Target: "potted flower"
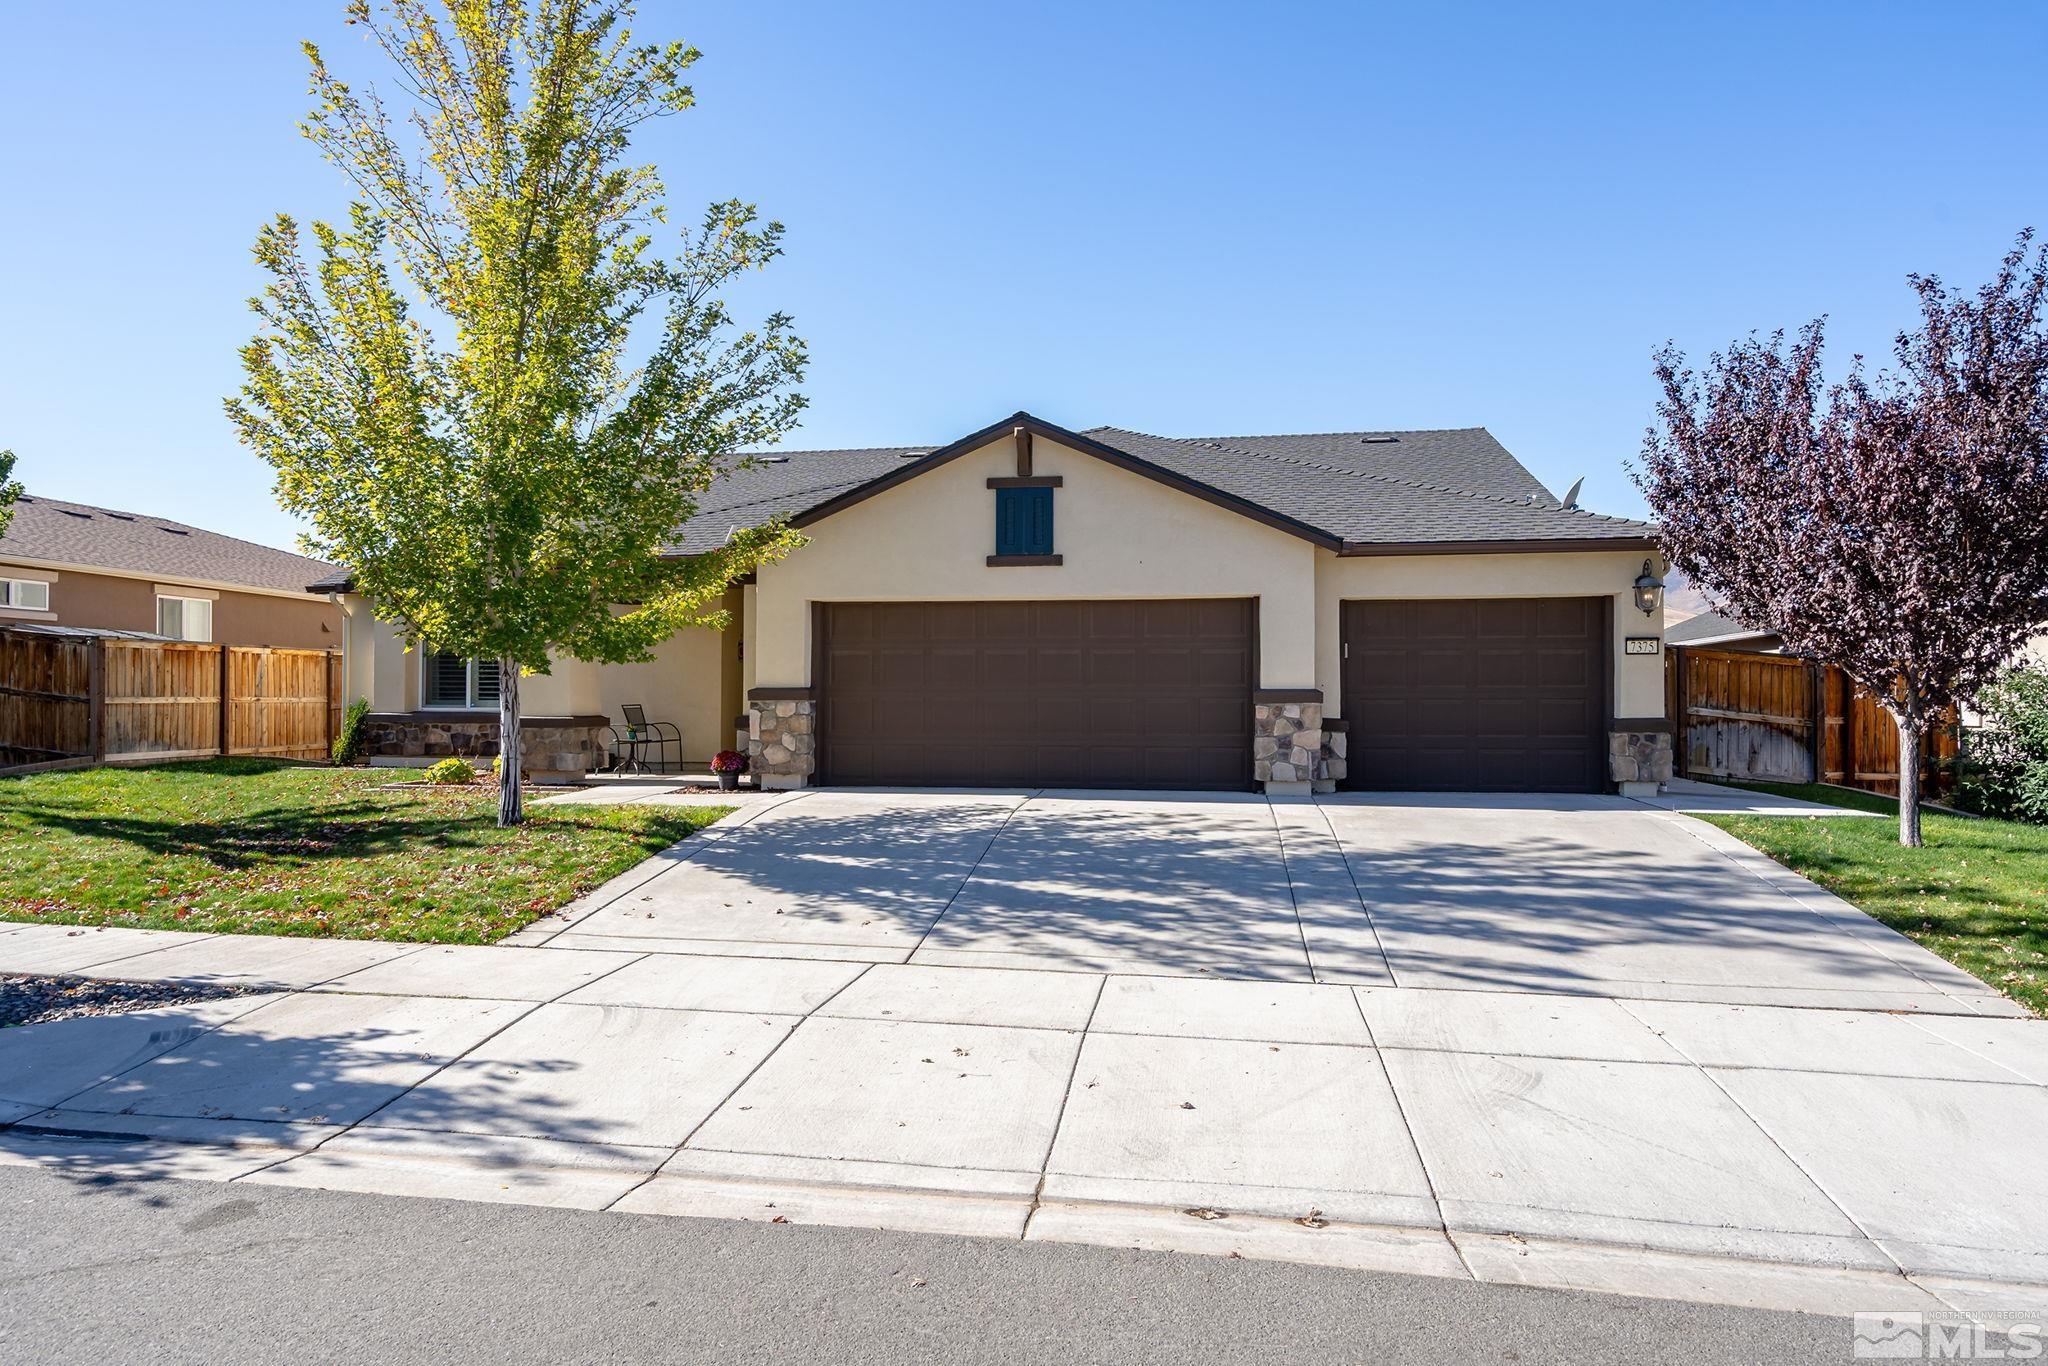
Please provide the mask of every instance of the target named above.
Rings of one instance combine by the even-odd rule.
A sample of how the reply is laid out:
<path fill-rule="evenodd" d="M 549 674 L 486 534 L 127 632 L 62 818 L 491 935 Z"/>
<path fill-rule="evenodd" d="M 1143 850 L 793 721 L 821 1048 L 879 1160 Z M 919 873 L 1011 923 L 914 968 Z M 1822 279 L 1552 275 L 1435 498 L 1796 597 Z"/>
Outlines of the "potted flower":
<path fill-rule="evenodd" d="M 748 761 L 745 755 L 736 751 L 724 750 L 716 754 L 711 761 L 711 767 L 718 780 L 721 790 L 737 790 L 739 777 L 747 769 Z"/>

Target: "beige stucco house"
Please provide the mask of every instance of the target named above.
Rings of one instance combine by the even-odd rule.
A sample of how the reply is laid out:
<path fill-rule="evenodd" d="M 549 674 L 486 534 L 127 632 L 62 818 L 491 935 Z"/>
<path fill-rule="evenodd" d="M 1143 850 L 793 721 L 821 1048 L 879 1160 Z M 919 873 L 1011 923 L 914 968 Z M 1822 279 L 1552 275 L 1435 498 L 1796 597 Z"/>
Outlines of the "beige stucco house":
<path fill-rule="evenodd" d="M 735 529 L 784 517 L 808 542 L 730 593 L 731 627 L 683 631 L 650 662 L 622 667 L 565 662 L 521 687 L 564 766 L 631 702 L 680 727 L 690 761 L 742 741 L 763 786 L 880 785 L 1263 789 L 1611 790 L 1668 777 L 1671 739 L 1664 712 L 1661 603 L 1645 583 L 1663 572 L 1651 525 L 1565 507 L 1483 429 L 1184 439 L 1105 428 L 1075 433 L 1022 412 L 942 447 L 770 453 L 720 479 L 665 553 L 683 557 L 716 547 Z M 421 759 L 490 731 L 490 668 L 413 650 L 351 594 L 350 694 L 371 698 L 386 753 Z"/>

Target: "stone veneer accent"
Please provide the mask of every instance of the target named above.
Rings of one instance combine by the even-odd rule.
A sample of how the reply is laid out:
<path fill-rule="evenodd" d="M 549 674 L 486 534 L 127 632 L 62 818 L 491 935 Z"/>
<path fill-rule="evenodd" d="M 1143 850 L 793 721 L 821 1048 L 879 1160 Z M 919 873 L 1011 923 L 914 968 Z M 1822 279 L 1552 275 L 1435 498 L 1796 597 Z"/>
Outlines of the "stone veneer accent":
<path fill-rule="evenodd" d="M 1348 724 L 1344 719 L 1330 718 L 1324 721 L 1321 757 L 1314 781 L 1316 791 L 1320 793 L 1334 792 L 1336 788 L 1348 775 Z"/>
<path fill-rule="evenodd" d="M 364 718 L 365 754 L 370 760 L 427 762 L 457 756 L 486 766 L 499 752 L 499 726 L 495 715 L 423 712 L 369 714 Z M 600 762 L 607 719 L 600 716 L 522 717 L 521 730 L 521 764 L 523 777 L 535 783 L 573 783 L 581 780 Z"/>
<path fill-rule="evenodd" d="M 1324 757 L 1323 703 L 1317 702 L 1295 702 L 1277 703 L 1255 702 L 1253 722 L 1254 780 L 1261 783 L 1308 783 L 1317 779 Z"/>
<path fill-rule="evenodd" d="M 1672 780 L 1674 769 L 1673 735 L 1668 731 L 1618 730 L 1610 732 L 1609 761 L 1611 779 L 1617 783 L 1660 783 Z"/>
<path fill-rule="evenodd" d="M 750 771 L 767 786 L 802 786 L 814 775 L 816 767 L 815 738 L 815 702 L 808 700 L 756 700 L 749 703 L 750 720 L 748 750 Z"/>

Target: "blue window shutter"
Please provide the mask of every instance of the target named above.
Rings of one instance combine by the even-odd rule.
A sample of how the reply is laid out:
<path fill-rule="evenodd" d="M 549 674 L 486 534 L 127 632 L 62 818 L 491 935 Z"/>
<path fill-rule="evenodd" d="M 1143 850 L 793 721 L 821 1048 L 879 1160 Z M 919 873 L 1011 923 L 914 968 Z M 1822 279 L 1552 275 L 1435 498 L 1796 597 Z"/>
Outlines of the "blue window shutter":
<path fill-rule="evenodd" d="M 1053 490 L 1049 488 L 1005 488 L 996 490 L 997 555 L 1048 555 L 1053 553 Z"/>

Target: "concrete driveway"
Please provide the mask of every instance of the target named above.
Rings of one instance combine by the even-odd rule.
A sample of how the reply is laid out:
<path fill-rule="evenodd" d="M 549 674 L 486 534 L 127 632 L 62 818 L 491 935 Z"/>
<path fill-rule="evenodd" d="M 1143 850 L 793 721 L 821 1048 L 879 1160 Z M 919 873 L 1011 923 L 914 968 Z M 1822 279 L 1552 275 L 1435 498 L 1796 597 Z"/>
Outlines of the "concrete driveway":
<path fill-rule="evenodd" d="M 1905 1010 L 2010 1009 L 1980 983 L 1704 823 L 1624 798 L 1350 796 L 1286 805 L 1251 796 L 1072 793 L 929 793 L 824 791 L 760 803 L 725 837 L 623 894 L 596 897 L 517 936 L 515 943 L 555 947 L 1387 986 L 1561 992 L 1613 997 Z"/>
<path fill-rule="evenodd" d="M 452 948 L 0 926 L 0 969 L 242 981 L 272 991 L 199 1006 L 9 1030 L 0 1047 L 1 1157 L 90 1174 L 165 1174 L 452 1197 L 1167 1248 L 1805 1309 L 1990 1310 L 2048 1303 L 2047 1180 L 2033 1138 L 2048 1127 L 2048 1029 L 1978 983 L 1700 822 L 1623 799 L 1344 798 L 1313 804 L 1212 796 L 830 792 L 749 798 L 741 812 L 498 948 Z"/>

